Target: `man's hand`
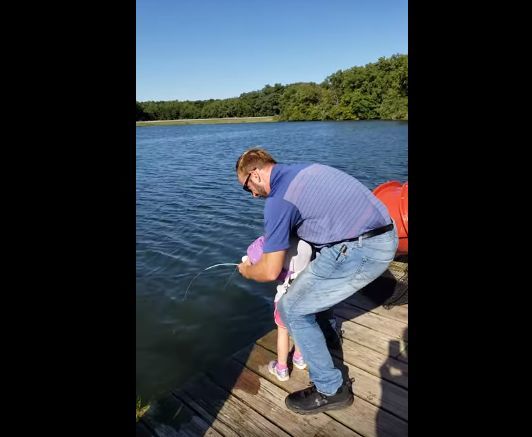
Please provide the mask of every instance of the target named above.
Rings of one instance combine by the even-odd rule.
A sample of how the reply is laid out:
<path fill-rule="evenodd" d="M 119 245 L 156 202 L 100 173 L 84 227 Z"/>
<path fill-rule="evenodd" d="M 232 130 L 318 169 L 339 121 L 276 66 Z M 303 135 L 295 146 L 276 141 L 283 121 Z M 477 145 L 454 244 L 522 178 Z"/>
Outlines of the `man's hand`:
<path fill-rule="evenodd" d="M 246 260 L 238 265 L 238 269 L 241 275 L 247 279 L 250 279 L 250 277 L 247 271 L 250 266 L 252 265 L 248 258 L 246 258 Z"/>

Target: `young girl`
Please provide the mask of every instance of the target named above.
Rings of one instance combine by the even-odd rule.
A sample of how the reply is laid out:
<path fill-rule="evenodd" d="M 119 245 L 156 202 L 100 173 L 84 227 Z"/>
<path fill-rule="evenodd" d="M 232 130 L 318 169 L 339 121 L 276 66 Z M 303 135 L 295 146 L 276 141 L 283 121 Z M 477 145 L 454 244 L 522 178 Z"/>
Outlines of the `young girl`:
<path fill-rule="evenodd" d="M 289 336 L 288 331 L 281 319 L 277 307 L 277 303 L 287 291 L 291 283 L 297 276 L 309 263 L 312 257 L 312 247 L 304 241 L 295 239 L 291 241 L 291 246 L 287 252 L 283 268 L 277 280 L 284 282 L 277 286 L 277 291 L 274 301 L 274 320 L 277 326 L 277 360 L 270 361 L 268 365 L 269 372 L 276 376 L 281 381 L 285 381 L 289 379 L 288 361 L 289 351 Z M 252 264 L 258 262 L 263 252 L 264 237 L 262 236 L 257 239 L 248 247 L 247 256 Z M 292 362 L 294 366 L 300 369 L 306 369 L 306 364 L 298 347 L 294 343 L 294 352 L 292 356 Z"/>

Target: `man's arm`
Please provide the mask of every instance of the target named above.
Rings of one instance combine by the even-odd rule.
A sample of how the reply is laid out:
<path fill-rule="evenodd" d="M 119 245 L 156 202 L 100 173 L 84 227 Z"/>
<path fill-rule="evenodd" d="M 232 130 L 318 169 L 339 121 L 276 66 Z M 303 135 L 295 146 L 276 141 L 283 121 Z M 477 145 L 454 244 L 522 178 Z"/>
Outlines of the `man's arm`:
<path fill-rule="evenodd" d="M 239 272 L 247 279 L 252 279 L 259 282 L 267 282 L 274 281 L 280 274 L 283 266 L 286 253 L 286 250 L 264 253 L 258 262 L 253 265 L 248 260 L 238 265 Z"/>

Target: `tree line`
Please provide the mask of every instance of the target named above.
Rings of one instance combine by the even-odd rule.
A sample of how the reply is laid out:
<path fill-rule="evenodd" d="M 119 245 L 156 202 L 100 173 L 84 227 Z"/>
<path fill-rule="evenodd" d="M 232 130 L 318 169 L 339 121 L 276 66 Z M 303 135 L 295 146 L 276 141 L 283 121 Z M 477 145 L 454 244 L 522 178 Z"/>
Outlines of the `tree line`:
<path fill-rule="evenodd" d="M 285 85 L 278 84 L 268 85 L 258 91 L 244 93 L 235 98 L 188 101 L 156 101 L 136 102 L 136 121 L 238 117 L 277 116 L 281 120 L 362 120 L 377 119 L 408 120 L 408 55 L 396 54 L 388 58 L 380 57 L 377 62 L 344 70 L 340 70 L 326 78 L 322 83 L 302 82 Z"/>

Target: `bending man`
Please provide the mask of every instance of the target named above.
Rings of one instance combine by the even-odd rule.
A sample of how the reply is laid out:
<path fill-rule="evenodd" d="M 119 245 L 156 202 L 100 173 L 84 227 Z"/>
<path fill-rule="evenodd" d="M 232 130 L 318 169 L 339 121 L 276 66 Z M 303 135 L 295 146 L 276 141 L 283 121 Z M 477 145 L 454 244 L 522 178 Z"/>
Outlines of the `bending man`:
<path fill-rule="evenodd" d="M 261 282 L 275 281 L 281 271 L 290 242 L 290 237 L 295 235 L 315 247 L 317 256 L 294 281 L 289 290 L 278 302 L 278 310 L 290 334 L 300 349 L 308 365 L 312 385 L 287 396 L 285 403 L 290 410 L 303 414 L 313 414 L 327 410 L 343 408 L 352 404 L 353 396 L 348 379 L 344 381 L 340 370 L 335 367 L 316 316 L 352 295 L 382 274 L 393 259 L 398 245 L 398 237 L 392 220 L 385 206 L 357 179 L 333 167 L 314 163 L 279 164 L 263 149 L 254 148 L 243 153 L 236 162 L 236 170 L 239 183 L 255 197 L 265 197 L 264 218 L 264 252 L 259 262 L 253 265 L 248 262 L 241 263 L 238 268 L 243 277 Z"/>

